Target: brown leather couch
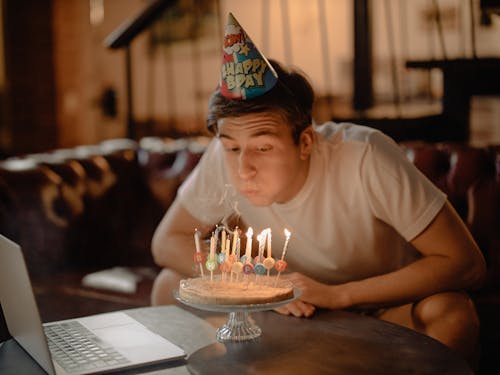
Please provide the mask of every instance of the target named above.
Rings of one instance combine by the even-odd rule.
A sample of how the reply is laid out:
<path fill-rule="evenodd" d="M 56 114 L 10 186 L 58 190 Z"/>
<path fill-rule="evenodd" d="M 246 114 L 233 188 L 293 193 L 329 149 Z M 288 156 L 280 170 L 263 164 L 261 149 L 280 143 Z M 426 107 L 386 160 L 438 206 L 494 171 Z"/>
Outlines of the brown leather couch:
<path fill-rule="evenodd" d="M 127 140 L 110 140 L 101 144 L 20 157 L 0 162 L 0 232 L 22 245 L 34 286 L 43 321 L 147 305 L 153 278 L 158 271 L 150 252 L 150 242 L 155 227 L 174 198 L 178 187 L 199 160 L 208 142 L 207 138 L 190 138 L 175 140 L 145 138 L 138 142 Z M 466 223 L 483 251 L 488 264 L 488 276 L 485 285 L 479 290 L 472 292 L 482 322 L 481 331 L 483 359 L 481 372 L 486 373 L 486 363 L 493 363 L 500 344 L 500 254 L 500 146 L 476 147 L 455 143 L 429 143 L 412 141 L 400 144 L 410 160 L 441 189 L 448 194 L 450 200 Z M 115 266 L 128 267 L 142 277 L 136 292 L 129 294 L 82 287 L 81 280 L 86 273 Z"/>
<path fill-rule="evenodd" d="M 197 163 L 208 141 L 204 138 L 193 138 L 174 141 L 146 137 L 139 142 L 121 139 L 106 141 L 101 144 L 13 157 L 0 162 L 0 233 L 19 243 L 22 247 L 43 321 L 63 319 L 76 316 L 149 305 L 152 282 L 158 270 L 152 259 L 150 244 L 155 227 L 174 198 L 177 188 Z M 124 267 L 140 279 L 135 292 L 127 293 L 82 286 L 82 278 L 87 274 L 113 267 Z"/>

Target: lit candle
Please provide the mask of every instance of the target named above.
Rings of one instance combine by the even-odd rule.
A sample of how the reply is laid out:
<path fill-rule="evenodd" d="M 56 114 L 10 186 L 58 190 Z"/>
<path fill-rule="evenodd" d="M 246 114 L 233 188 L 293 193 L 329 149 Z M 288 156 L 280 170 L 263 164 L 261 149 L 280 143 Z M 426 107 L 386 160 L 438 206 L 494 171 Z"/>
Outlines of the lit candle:
<path fill-rule="evenodd" d="M 231 280 L 232 282 L 232 276 L 234 272 L 236 275 L 236 281 L 238 281 L 239 273 L 243 272 L 242 271 L 243 265 L 240 260 L 240 239 L 238 236 L 236 243 L 236 248 L 235 250 L 233 245 L 233 252 L 234 262 L 232 263 Z"/>
<path fill-rule="evenodd" d="M 196 229 L 195 228 L 194 236 L 195 242 L 196 252 L 200 253 L 201 251 L 200 242 L 199 238 L 200 232 Z"/>
<path fill-rule="evenodd" d="M 196 253 L 201 254 L 201 250 L 200 241 L 199 236 L 200 238 L 200 232 L 196 229 L 195 228 L 194 237 L 195 241 Z M 202 258 L 199 255 L 200 262 L 198 262 L 200 270 L 201 275 L 202 277 L 204 276 L 204 272 L 203 267 L 201 261 Z"/>
<path fill-rule="evenodd" d="M 239 230 L 237 226 L 236 226 L 234 230 L 233 237 L 232 250 L 232 254 L 235 254 L 235 252 L 238 240 L 239 240 Z"/>
<path fill-rule="evenodd" d="M 246 263 L 250 263 L 251 257 L 252 243 L 253 229 L 250 227 L 249 227 L 246 234 L 247 239 L 246 244 L 245 256 L 246 258 Z"/>
<path fill-rule="evenodd" d="M 271 249 L 271 230 L 269 227 L 267 230 L 267 258 L 271 257 L 272 252 Z"/>
<path fill-rule="evenodd" d="M 262 257 L 266 239 L 267 229 L 264 229 L 257 237 L 257 239 L 259 243 L 258 258 L 258 260 L 259 264 L 262 260 Z"/>
<path fill-rule="evenodd" d="M 276 262 L 275 267 L 278 272 L 277 276 L 276 277 L 274 286 L 276 287 L 281 273 L 285 271 L 287 267 L 287 263 L 284 259 L 287 250 L 288 244 L 291 234 L 292 233 L 285 228 L 284 230 L 285 238 L 285 242 L 282 253 L 281 258 L 281 259 Z"/>
<path fill-rule="evenodd" d="M 210 258 L 211 260 L 215 260 L 215 238 L 213 234 L 212 235 L 210 241 Z"/>
<path fill-rule="evenodd" d="M 263 260 L 263 264 L 265 268 L 267 271 L 267 276 L 271 275 L 270 274 L 270 271 L 273 267 L 275 263 L 274 259 L 272 258 L 271 243 L 271 229 L 267 227 L 267 255 L 265 259 Z"/>
<path fill-rule="evenodd" d="M 281 257 L 281 260 L 283 260 L 285 256 L 287 249 L 289 241 L 291 234 L 292 233 L 285 228 L 284 231 L 285 237 L 285 241 Z"/>
<path fill-rule="evenodd" d="M 221 247 L 221 252 L 225 252 L 226 246 L 226 233 L 225 229 L 222 230 Z"/>
<path fill-rule="evenodd" d="M 210 242 L 210 252 L 209 259 L 207 260 L 205 265 L 210 272 L 210 280 L 213 281 L 213 272 L 216 266 L 215 253 L 215 246 L 216 246 L 214 233 L 212 236 Z"/>

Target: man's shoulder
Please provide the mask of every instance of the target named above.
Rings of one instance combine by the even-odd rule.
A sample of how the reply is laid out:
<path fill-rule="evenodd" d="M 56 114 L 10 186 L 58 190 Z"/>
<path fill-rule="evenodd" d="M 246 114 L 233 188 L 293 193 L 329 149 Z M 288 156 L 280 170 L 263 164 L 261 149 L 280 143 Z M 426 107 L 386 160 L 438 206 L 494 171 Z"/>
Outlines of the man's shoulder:
<path fill-rule="evenodd" d="M 370 150 L 383 150 L 390 144 L 395 142 L 379 130 L 365 126 L 352 123 L 340 123 L 328 122 L 314 128 L 317 134 L 319 149 L 327 153 L 334 153 L 338 155 L 339 152 L 344 153 L 364 155 Z"/>
<path fill-rule="evenodd" d="M 338 163 L 332 163 L 333 159 L 338 160 L 344 166 L 348 165 L 353 167 L 357 162 L 360 166 L 370 160 L 376 159 L 380 161 L 385 160 L 391 160 L 395 162 L 404 156 L 401 149 L 394 140 L 377 129 L 351 123 L 340 123 L 328 122 L 316 128 L 318 136 L 318 145 L 317 149 L 319 153 L 327 163 L 338 168 Z"/>
<path fill-rule="evenodd" d="M 338 123 L 331 121 L 315 126 L 314 128 L 320 139 L 331 142 L 339 142 L 346 143 L 353 142 L 368 143 L 377 135 L 383 135 L 379 130 L 365 126 L 346 122 Z"/>

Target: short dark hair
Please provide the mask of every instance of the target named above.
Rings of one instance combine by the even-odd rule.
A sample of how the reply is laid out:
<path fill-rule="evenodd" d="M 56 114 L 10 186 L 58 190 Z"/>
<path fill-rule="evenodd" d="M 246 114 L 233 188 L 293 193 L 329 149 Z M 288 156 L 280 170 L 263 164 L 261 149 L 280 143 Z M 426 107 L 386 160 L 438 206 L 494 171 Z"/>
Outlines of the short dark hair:
<path fill-rule="evenodd" d="M 227 117 L 237 117 L 248 114 L 266 112 L 276 112 L 282 115 L 284 119 L 289 123 L 292 129 L 292 137 L 297 144 L 302 131 L 312 123 L 312 109 L 314 98 L 314 91 L 310 83 L 304 74 L 297 69 L 288 69 L 278 62 L 274 60 L 269 60 L 278 75 L 278 80 L 274 87 L 268 92 L 260 96 L 248 100 L 234 99 L 230 99 L 226 98 L 220 94 L 220 85 L 214 92 L 209 101 L 207 121 L 207 126 L 212 132 L 216 132 L 218 120 Z"/>

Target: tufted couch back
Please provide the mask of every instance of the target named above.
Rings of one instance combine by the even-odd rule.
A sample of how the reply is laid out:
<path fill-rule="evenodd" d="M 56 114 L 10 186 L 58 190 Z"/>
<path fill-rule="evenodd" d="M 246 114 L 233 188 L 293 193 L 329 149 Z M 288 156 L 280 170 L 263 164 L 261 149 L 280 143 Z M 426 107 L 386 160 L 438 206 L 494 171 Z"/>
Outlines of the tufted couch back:
<path fill-rule="evenodd" d="M 22 246 L 30 273 L 35 277 L 42 277 L 63 269 L 87 269 L 92 270 L 120 265 L 143 266 L 154 266 L 150 250 L 150 243 L 155 227 L 174 198 L 177 188 L 201 157 L 204 143 L 198 140 L 169 141 L 149 139 L 139 143 L 128 140 L 110 140 L 101 144 L 27 155 L 6 160 L 0 163 L 0 232 L 18 243 Z"/>

